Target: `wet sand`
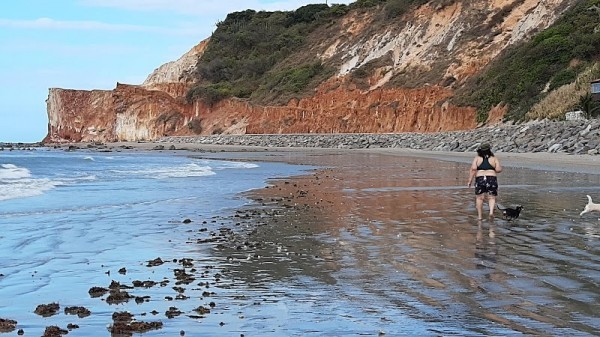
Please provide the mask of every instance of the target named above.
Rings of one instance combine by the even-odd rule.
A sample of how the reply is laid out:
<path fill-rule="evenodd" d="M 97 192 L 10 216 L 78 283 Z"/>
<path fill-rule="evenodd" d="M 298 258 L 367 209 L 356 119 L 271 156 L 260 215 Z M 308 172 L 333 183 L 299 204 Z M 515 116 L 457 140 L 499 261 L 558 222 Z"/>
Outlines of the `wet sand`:
<path fill-rule="evenodd" d="M 294 150 L 271 152 L 262 160 L 281 160 L 329 167 L 318 171 L 314 175 L 274 181 L 272 187 L 251 194 L 252 198 L 281 211 L 277 216 L 265 216 L 252 209 L 248 214 L 259 214 L 251 222 L 265 222 L 252 236 L 275 241 L 279 253 L 284 246 L 289 251 L 302 251 L 293 269 L 288 262 L 276 270 L 284 275 L 270 276 L 277 279 L 310 275 L 321 282 L 333 285 L 335 295 L 324 297 L 324 301 L 341 304 L 340 298 L 349 299 L 356 310 L 351 314 L 343 311 L 331 319 L 346 327 L 347 335 L 369 334 L 376 330 L 394 335 L 516 335 L 561 335 L 578 336 L 597 335 L 600 330 L 600 266 L 599 262 L 600 214 L 578 215 L 587 201 L 586 193 L 600 200 L 600 163 L 597 157 L 554 154 L 498 154 L 506 169 L 500 176 L 500 204 L 507 206 L 521 204 L 525 208 L 519 219 L 508 222 L 500 217 L 480 222 L 475 219 L 473 190 L 464 187 L 472 154 L 383 149 L 350 151 L 314 150 L 308 153 Z M 360 330 L 347 321 L 379 317 L 380 324 L 373 323 L 370 330 Z M 274 272 L 269 268 L 263 269 L 243 268 L 237 277 Z M 302 313 L 310 327 L 325 312 Z M 256 158 L 258 154 L 239 154 L 239 158 Z M 256 256 L 270 255 L 260 249 Z M 253 276 L 247 284 L 257 284 Z"/>
<path fill-rule="evenodd" d="M 519 219 L 509 222 L 499 217 L 481 222 L 476 221 L 473 190 L 466 188 L 467 170 L 473 154 L 428 152 L 392 149 L 348 150 L 305 149 L 266 149 L 214 146 L 195 146 L 180 154 L 209 158 L 261 161 L 282 161 L 320 167 L 303 176 L 270 180 L 268 188 L 249 192 L 245 196 L 255 201 L 230 216 L 193 224 L 187 245 L 209 247 L 212 257 L 203 262 L 188 256 L 178 259 L 164 257 L 164 263 L 151 268 L 155 283 L 146 292 L 154 299 L 164 297 L 166 288 L 157 282 L 165 279 L 180 287 L 180 300 L 168 305 L 169 318 L 161 329 L 144 331 L 150 336 L 172 332 L 173 320 L 186 320 L 176 326 L 189 326 L 188 335 L 199 333 L 253 336 L 304 336 L 409 335 L 430 336 L 537 335 L 594 336 L 600 331 L 600 243 L 600 214 L 579 215 L 589 194 L 600 201 L 600 157 L 552 154 L 498 154 L 506 169 L 500 176 L 500 203 L 504 205 L 520 204 L 525 207 Z M 164 306 L 144 297 L 135 311 L 139 321 L 156 321 L 150 309 Z M 126 145 L 148 151 L 154 143 Z M 90 286 L 110 288 L 107 284 Z"/>

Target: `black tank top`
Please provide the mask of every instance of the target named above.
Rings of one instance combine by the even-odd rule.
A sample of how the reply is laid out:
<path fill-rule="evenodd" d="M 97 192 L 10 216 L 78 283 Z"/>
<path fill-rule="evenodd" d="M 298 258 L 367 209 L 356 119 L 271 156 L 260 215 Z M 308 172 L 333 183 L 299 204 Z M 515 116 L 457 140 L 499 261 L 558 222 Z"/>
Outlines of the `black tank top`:
<path fill-rule="evenodd" d="M 486 157 L 483 157 L 483 161 L 482 162 L 477 168 L 477 170 L 493 170 L 496 168 L 489 163 L 489 159 L 486 155 Z"/>

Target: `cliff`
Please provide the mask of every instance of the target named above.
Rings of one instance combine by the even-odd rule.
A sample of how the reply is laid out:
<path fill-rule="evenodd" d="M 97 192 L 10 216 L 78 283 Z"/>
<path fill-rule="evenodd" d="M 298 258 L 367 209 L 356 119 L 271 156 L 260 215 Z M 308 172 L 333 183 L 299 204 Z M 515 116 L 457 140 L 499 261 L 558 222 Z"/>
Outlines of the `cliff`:
<path fill-rule="evenodd" d="M 548 27 L 575 1 L 555 0 L 493 0 L 465 1 L 446 2 L 432 1 L 392 21 L 381 22 L 381 11 L 369 10 L 351 11 L 322 30 L 313 33 L 300 51 L 287 59 L 317 59 L 336 70 L 332 76 L 321 82 L 311 93 L 290 99 L 286 104 L 272 104 L 231 97 L 213 104 L 186 99 L 186 93 L 197 82 L 196 63 L 211 42 L 208 38 L 178 60 L 159 67 L 140 85 L 118 84 L 113 91 L 85 91 L 50 88 L 47 103 L 49 121 L 46 142 L 79 141 L 125 141 L 154 140 L 164 136 L 181 135 L 297 133 L 356 133 L 429 132 L 473 129 L 477 126 L 476 107 L 455 104 L 452 100 L 457 90 L 463 89 L 470 79 L 485 70 L 486 66 L 508 48 L 525 40 Z M 501 121 L 505 109 L 499 105 L 489 113 L 488 123 Z M 356 69 L 364 70 L 365 75 L 357 80 Z"/>

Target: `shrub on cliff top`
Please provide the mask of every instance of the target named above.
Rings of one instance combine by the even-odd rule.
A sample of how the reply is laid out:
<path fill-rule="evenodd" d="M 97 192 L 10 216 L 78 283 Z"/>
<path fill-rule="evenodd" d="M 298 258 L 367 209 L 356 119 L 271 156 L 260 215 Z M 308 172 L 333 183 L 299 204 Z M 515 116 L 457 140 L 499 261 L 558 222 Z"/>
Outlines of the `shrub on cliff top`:
<path fill-rule="evenodd" d="M 317 27 L 334 17 L 338 16 L 343 6 L 337 5 L 331 8 L 325 4 L 316 4 L 299 7 L 296 11 L 286 12 L 279 11 L 273 12 L 247 10 L 240 12 L 230 13 L 223 22 L 218 23 L 217 27 L 206 50 L 198 62 L 196 71 L 197 85 L 188 92 L 188 99 L 202 99 L 211 104 L 220 99 L 233 95 L 239 97 L 250 97 L 255 90 L 265 83 L 267 79 L 265 75 L 274 69 L 276 65 L 304 44 L 306 36 Z M 229 88 L 226 93 L 224 88 Z"/>
<path fill-rule="evenodd" d="M 256 101 L 263 101 L 267 100 L 279 103 L 284 103 L 291 98 L 297 96 L 293 94 L 302 94 L 306 89 L 310 87 L 310 83 L 314 81 L 319 82 L 332 74 L 334 70 L 324 67 L 319 61 L 311 64 L 307 64 L 296 67 L 283 68 L 269 73 L 265 78 L 263 84 L 255 91 L 252 96 Z"/>
<path fill-rule="evenodd" d="M 455 98 L 457 103 L 478 107 L 478 121 L 484 121 L 487 117 L 487 112 L 493 107 L 499 104 L 508 104 L 508 112 L 506 118 L 512 120 L 522 120 L 533 105 L 548 94 L 548 89 L 557 88 L 572 80 L 600 56 L 600 25 L 598 21 L 598 11 L 589 9 L 600 5 L 600 0 L 587 0 L 579 3 L 568 11 L 548 29 L 538 34 L 530 41 L 506 50 L 485 72 L 471 80 Z"/>

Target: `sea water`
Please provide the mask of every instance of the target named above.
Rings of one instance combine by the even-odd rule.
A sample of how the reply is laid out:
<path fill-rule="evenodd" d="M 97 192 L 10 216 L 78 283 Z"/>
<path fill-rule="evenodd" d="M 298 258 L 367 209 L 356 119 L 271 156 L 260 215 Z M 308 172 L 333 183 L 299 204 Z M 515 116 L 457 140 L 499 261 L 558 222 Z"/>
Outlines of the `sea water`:
<path fill-rule="evenodd" d="M 68 306 L 83 306 L 98 310 L 99 299 L 89 299 L 88 290 L 93 286 L 107 287 L 120 268 L 138 268 L 141 274 L 147 268 L 140 264 L 158 257 L 189 257 L 190 246 L 184 244 L 190 232 L 182 223 L 188 219 L 193 222 L 209 221 L 220 215 L 232 214 L 232 210 L 248 202 L 239 193 L 265 186 L 267 178 L 300 174 L 308 167 L 276 163 L 197 159 L 179 153 L 141 152 L 121 152 L 67 151 L 52 149 L 38 149 L 34 151 L 1 151 L 0 157 L 0 318 L 17 320 L 28 334 L 41 335 L 45 326 L 54 324 L 65 328 L 63 321 L 51 317 L 42 319 L 33 313 L 38 304 L 60 303 L 62 309 Z M 102 321 L 97 312 L 85 321 L 81 330 L 71 333 L 82 335 L 108 335 L 105 327 L 112 311 L 120 311 L 118 307 L 107 309 Z"/>
<path fill-rule="evenodd" d="M 579 215 L 589 195 L 600 199 L 600 175 L 523 168 L 507 162 L 501 175 L 499 200 L 503 205 L 522 204 L 524 209 L 518 220 L 493 219 L 476 222 L 473 190 L 465 187 L 469 163 L 352 152 L 326 153 L 292 152 L 216 153 L 194 158 L 175 153 L 113 153 L 45 151 L 1 153 L 0 158 L 0 318 L 17 320 L 25 335 L 40 336 L 48 325 L 79 324 L 68 336 L 107 336 L 112 312 L 129 311 L 140 321 L 163 321 L 163 328 L 143 335 L 153 336 L 223 336 L 523 336 L 527 335 L 596 336 L 600 330 L 600 243 L 598 214 Z M 185 287 L 188 300 L 166 300 L 177 295 L 172 277 L 168 286 L 131 290 L 136 295 L 150 295 L 149 302 L 114 304 L 87 295 L 91 286 L 107 287 L 114 279 L 128 285 L 134 280 L 160 281 L 179 266 L 172 260 L 193 257 L 197 275 L 208 275 Z M 236 213 L 262 207 L 238 193 L 274 183 L 267 178 L 300 175 L 286 184 L 297 198 L 281 197 L 299 205 L 274 212 Z M 248 242 L 263 242 L 261 246 L 223 249 L 195 242 L 196 234 L 206 239 L 228 217 L 249 229 Z M 61 313 L 45 319 L 33 313 L 38 304 L 53 303 L 90 308 L 92 315 L 81 319 Z M 214 301 L 217 306 L 202 318 L 194 317 L 194 308 Z M 168 263 L 150 269 L 145 262 L 160 257 Z M 171 319 L 164 314 L 172 306 L 184 313 Z M 315 167 L 336 167 L 309 174 L 305 174 Z M 281 189 L 264 190 L 267 199 Z M 242 218 L 247 214 L 258 214 L 257 218 Z M 200 286 L 210 280 L 210 289 Z M 314 166 L 277 163 L 292 162 Z M 125 276 L 117 271 L 127 267 Z M 198 233 L 205 226 L 210 231 Z"/>

